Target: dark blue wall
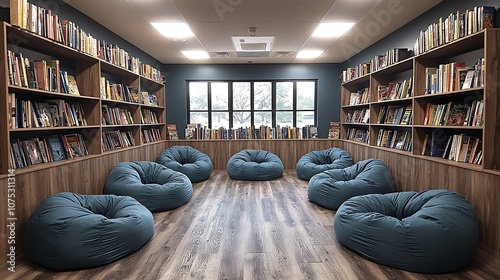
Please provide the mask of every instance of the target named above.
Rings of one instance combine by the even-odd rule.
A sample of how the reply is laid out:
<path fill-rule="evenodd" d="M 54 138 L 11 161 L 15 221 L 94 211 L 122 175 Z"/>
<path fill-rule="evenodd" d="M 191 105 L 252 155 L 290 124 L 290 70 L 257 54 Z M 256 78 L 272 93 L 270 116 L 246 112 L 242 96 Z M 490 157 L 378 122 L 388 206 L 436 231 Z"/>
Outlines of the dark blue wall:
<path fill-rule="evenodd" d="M 187 125 L 187 99 L 186 95 L 187 91 L 186 85 L 186 80 L 261 80 L 284 79 L 318 79 L 318 97 L 317 101 L 318 107 L 317 115 L 318 121 L 318 136 L 326 139 L 330 120 L 331 121 L 339 120 L 340 100 L 340 83 L 338 75 L 341 71 L 339 64 L 231 64 L 227 65 L 165 65 L 163 68 L 166 79 L 166 88 L 167 122 L 176 124 L 179 129 L 179 133 L 182 139 L 184 136 L 183 128 Z"/>
<path fill-rule="evenodd" d="M 415 40 L 419 35 L 420 30 L 425 30 L 429 25 L 438 21 L 440 17 L 446 18 L 451 13 L 462 12 L 468 9 L 472 9 L 476 6 L 493 6 L 498 8 L 500 5 L 500 0 L 478 0 L 474 1 L 466 0 L 444 0 L 433 8 L 412 21 L 356 55 L 343 63 L 342 68 L 352 67 L 352 66 L 367 62 L 376 55 L 383 54 L 388 50 L 394 48 L 406 48 L 413 49 L 413 44 Z M 405 8 L 411 8 L 411 5 L 401 5 Z M 500 23 L 497 16 L 496 26 L 498 27 Z"/>

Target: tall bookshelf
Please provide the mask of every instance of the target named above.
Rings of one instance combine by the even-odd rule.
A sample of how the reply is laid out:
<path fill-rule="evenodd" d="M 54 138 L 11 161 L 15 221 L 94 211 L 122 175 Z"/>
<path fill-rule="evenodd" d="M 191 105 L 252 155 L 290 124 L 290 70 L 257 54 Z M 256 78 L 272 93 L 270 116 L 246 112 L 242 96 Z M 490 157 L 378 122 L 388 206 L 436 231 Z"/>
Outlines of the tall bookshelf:
<path fill-rule="evenodd" d="M 341 83 L 341 97 L 342 101 L 341 112 L 341 138 L 355 142 L 356 140 L 348 139 L 348 132 L 354 127 L 367 128 L 369 135 L 369 141 L 363 144 L 398 153 L 405 154 L 455 166 L 478 170 L 500 170 L 500 151 L 494 147 L 500 140 L 500 129 L 497 125 L 500 121 L 499 107 L 500 77 L 499 67 L 500 49 L 500 28 L 487 28 L 455 40 L 363 76 Z M 484 58 L 482 62 L 484 85 L 473 86 L 468 89 L 453 89 L 430 94 L 426 93 L 427 69 L 454 62 L 465 62 L 466 66 L 474 67 L 474 62 L 480 58 Z M 467 135 L 481 140 L 479 147 L 484 151 L 480 164 L 467 163 L 434 156 L 422 155 L 426 137 L 430 137 L 434 133 L 444 135 Z M 484 103 L 481 125 L 471 126 L 434 125 L 424 123 L 427 110 L 427 104 L 448 104 L 455 103 L 472 105 L 474 101 Z M 411 146 L 407 151 L 377 146 L 379 132 L 383 129 L 405 131 L 411 135 Z M 403 107 L 412 106 L 411 124 L 394 124 L 378 123 L 377 118 L 383 106 L 399 106 Z M 378 101 L 378 89 L 380 85 L 384 85 L 394 82 L 401 81 L 412 78 L 412 91 L 410 97 Z M 354 124 L 346 122 L 349 111 L 360 107 L 370 109 L 370 121 L 366 124 Z M 371 100 L 369 104 L 349 106 L 350 94 L 368 86 L 371 96 Z"/>
<path fill-rule="evenodd" d="M 0 174 L 7 174 L 9 169 L 13 169 L 11 162 L 11 141 L 17 140 L 44 139 L 52 135 L 78 134 L 85 143 L 89 154 L 69 159 L 34 164 L 18 169 L 29 171 L 64 164 L 66 160 L 75 160 L 98 156 L 113 151 L 105 148 L 103 136 L 110 131 L 118 131 L 128 133 L 131 137 L 132 146 L 120 145 L 120 149 L 144 145 L 143 132 L 153 129 L 156 133 L 156 138 L 148 143 L 166 140 L 165 115 L 165 88 L 163 82 L 149 78 L 137 73 L 65 45 L 52 39 L 38 35 L 5 22 L 1 22 L 0 31 L 2 61 L 8 61 L 8 52 L 22 55 L 30 61 L 39 60 L 58 60 L 60 68 L 75 78 L 80 94 L 76 95 L 65 93 L 57 77 L 53 90 L 47 90 L 11 84 L 8 63 L 3 63 L 0 67 L 0 103 L 5 107 L 1 110 L 8 113 L 0 114 Z M 84 113 L 85 125 L 68 125 L 37 127 L 33 125 L 27 126 L 11 126 L 12 118 L 11 100 L 13 95 L 18 100 L 25 100 L 32 104 L 39 103 L 45 103 L 49 100 L 61 100 L 67 103 L 80 104 Z M 101 77 L 105 77 L 111 81 L 127 87 L 136 88 L 138 92 L 148 92 L 156 97 L 156 105 L 144 104 L 142 99 L 137 101 L 108 99 L 102 95 Z M 103 106 L 114 108 L 130 113 L 131 122 L 106 124 L 103 119 Z M 141 109 L 148 108 L 159 122 L 154 124 L 141 122 Z M 16 110 L 17 119 L 20 111 Z"/>

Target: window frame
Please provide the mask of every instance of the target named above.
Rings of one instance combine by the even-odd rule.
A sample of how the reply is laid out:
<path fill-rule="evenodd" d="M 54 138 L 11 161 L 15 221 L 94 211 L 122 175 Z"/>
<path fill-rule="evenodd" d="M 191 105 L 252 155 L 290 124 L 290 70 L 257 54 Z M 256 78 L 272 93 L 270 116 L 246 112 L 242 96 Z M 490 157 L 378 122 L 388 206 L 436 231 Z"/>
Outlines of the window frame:
<path fill-rule="evenodd" d="M 317 126 L 318 120 L 317 113 L 318 101 L 318 79 L 276 79 L 274 80 L 186 80 L 187 102 L 187 123 L 191 123 L 191 114 L 196 112 L 207 113 L 208 117 L 208 127 L 212 129 L 216 129 L 219 127 L 213 127 L 212 117 L 212 113 L 217 112 L 228 112 L 229 116 L 229 128 L 233 128 L 233 112 L 250 112 L 250 122 L 251 126 L 255 126 L 254 113 L 264 111 L 271 111 L 272 121 L 271 127 L 276 127 L 276 120 L 277 112 L 293 112 L 293 125 L 290 127 L 297 127 L 297 113 L 299 112 L 314 111 L 314 122 L 313 126 Z M 314 109 L 301 110 L 297 109 L 297 82 L 314 82 Z M 286 110 L 276 110 L 276 84 L 281 82 L 293 82 L 293 100 L 292 109 Z M 207 99 L 208 109 L 198 110 L 191 110 L 190 101 L 191 96 L 190 91 L 190 83 L 196 83 L 198 82 L 202 82 L 207 84 Z M 271 110 L 255 110 L 254 98 L 255 84 L 262 82 L 271 82 Z M 234 109 L 233 102 L 233 83 L 250 83 L 250 109 L 248 110 Z M 228 83 L 228 110 L 216 110 L 212 109 L 212 83 Z"/>

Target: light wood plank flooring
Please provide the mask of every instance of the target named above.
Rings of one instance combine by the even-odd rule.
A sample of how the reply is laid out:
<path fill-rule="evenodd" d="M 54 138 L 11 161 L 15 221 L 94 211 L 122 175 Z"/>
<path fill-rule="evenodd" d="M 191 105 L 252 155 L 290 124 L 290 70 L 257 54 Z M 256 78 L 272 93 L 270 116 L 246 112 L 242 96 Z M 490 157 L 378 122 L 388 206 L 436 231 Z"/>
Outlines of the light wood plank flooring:
<path fill-rule="evenodd" d="M 334 211 L 324 209 L 307 201 L 307 182 L 299 180 L 295 172 L 289 170 L 278 180 L 259 182 L 236 181 L 229 178 L 225 171 L 215 171 L 209 180 L 194 185 L 193 199 L 187 204 L 175 210 L 155 214 L 155 235 L 143 248 L 129 256 L 105 266 L 73 272 L 52 272 L 31 263 L 22 256 L 17 259 L 16 273 L 8 272 L 6 264 L 1 267 L 0 279 L 140 279 L 144 280 L 163 279 L 263 279 L 418 279 L 500 279 L 500 262 L 497 254 L 480 249 L 471 264 L 460 271 L 451 274 L 429 275 L 406 272 L 373 263 L 348 250 L 336 240 L 333 230 Z"/>

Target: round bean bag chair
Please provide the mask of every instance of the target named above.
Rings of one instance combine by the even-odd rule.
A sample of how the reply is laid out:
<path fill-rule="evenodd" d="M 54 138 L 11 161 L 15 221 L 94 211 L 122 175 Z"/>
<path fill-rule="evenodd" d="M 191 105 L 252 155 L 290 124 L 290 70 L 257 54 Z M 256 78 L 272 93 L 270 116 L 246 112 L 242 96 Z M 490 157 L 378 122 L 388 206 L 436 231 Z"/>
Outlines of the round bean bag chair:
<path fill-rule="evenodd" d="M 310 180 L 311 177 L 326 170 L 335 169 L 339 169 L 344 168 L 350 166 L 354 164 L 353 160 L 349 153 L 339 148 L 329 148 L 329 149 L 314 151 L 308 153 L 302 156 L 299 160 L 296 165 L 296 171 L 299 178 L 303 180 Z"/>
<path fill-rule="evenodd" d="M 174 209 L 179 207 L 190 201 L 193 192 L 192 185 L 188 177 L 181 173 L 154 162 L 144 161 L 139 161 L 135 162 L 122 162 L 117 164 L 108 175 L 105 182 L 103 193 L 127 196 L 131 196 L 142 204 L 152 212 L 156 212 Z"/>
<path fill-rule="evenodd" d="M 24 246 L 26 255 L 34 262 L 52 270 L 63 271 L 94 267 L 110 263 L 136 251 L 151 239 L 154 233 L 154 222 L 151 212 L 133 198 L 125 196 L 103 195 L 83 195 L 67 192 L 62 192 L 48 197 L 40 203 L 28 219 L 25 231 Z"/>
<path fill-rule="evenodd" d="M 227 167 L 227 171 L 229 176 L 234 179 L 241 180 L 256 181 L 277 179 L 282 176 L 284 169 L 283 163 L 278 156 L 270 152 L 262 150 L 257 150 L 245 149 L 235 154 L 228 160 Z"/>
<path fill-rule="evenodd" d="M 173 146 L 163 151 L 157 158 L 156 162 L 176 171 L 178 171 L 186 175 L 190 179 L 192 183 L 204 181 L 208 179 L 212 173 L 213 167 L 210 157 L 206 154 L 196 149 L 189 146 Z"/>
<path fill-rule="evenodd" d="M 340 205 L 348 199 L 355 196 L 376 193 L 381 194 L 395 192 L 395 184 L 391 173 L 387 166 L 381 160 L 375 159 L 368 159 L 359 162 L 351 166 L 341 169 L 337 169 L 327 170 L 315 175 L 310 179 L 308 187 L 308 197 L 309 201 L 313 202 L 325 208 L 333 210 L 337 210 Z"/>
<path fill-rule="evenodd" d="M 471 261 L 478 246 L 479 238 L 478 220 L 474 209 L 464 197 L 457 193 L 447 190 L 430 190 L 419 193 L 413 192 L 405 192 L 385 194 L 374 194 L 355 197 L 348 200 L 340 206 L 334 217 L 334 229 L 336 237 L 342 244 L 369 260 L 388 266 L 419 273 L 445 273 L 455 271 L 461 268 Z"/>

